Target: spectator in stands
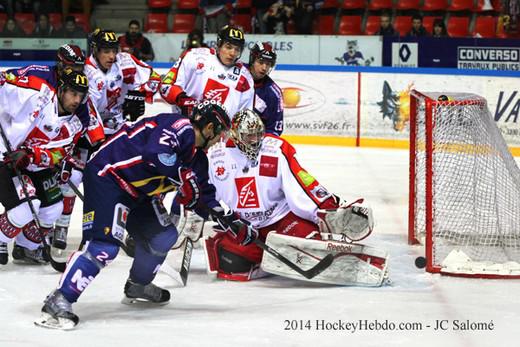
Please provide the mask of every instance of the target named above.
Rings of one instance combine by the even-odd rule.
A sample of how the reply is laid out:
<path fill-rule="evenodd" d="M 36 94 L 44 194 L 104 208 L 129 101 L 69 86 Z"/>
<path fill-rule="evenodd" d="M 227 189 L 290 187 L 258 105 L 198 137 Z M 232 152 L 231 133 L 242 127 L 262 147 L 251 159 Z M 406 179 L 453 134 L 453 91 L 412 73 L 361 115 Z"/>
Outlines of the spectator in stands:
<path fill-rule="evenodd" d="M 91 0 L 72 1 L 68 0 L 61 0 L 62 6 L 62 15 L 65 16 L 65 17 L 69 15 L 71 9 L 71 5 L 80 5 L 77 3 L 81 3 L 80 7 L 76 8 L 72 7 L 75 9 L 79 12 L 81 12 L 86 15 L 87 18 L 90 18 L 90 16 L 93 6 L 93 1 Z"/>
<path fill-rule="evenodd" d="M 47 37 L 51 37 L 55 35 L 55 31 L 53 26 L 50 23 L 49 18 L 47 14 L 42 13 L 38 16 L 38 20 L 34 29 L 31 36 L 44 38 Z"/>
<path fill-rule="evenodd" d="M 200 29 L 204 32 L 204 25 L 208 33 L 215 33 L 223 27 L 228 24 L 232 14 L 233 4 L 237 0 L 200 0 L 199 7 L 202 13 L 197 19 L 196 27 Z"/>
<path fill-rule="evenodd" d="M 289 7 L 284 4 L 283 0 L 279 0 L 273 4 L 266 13 L 262 19 L 266 22 L 267 30 L 267 34 L 286 34 L 286 27 L 287 23 L 291 17 L 293 10 Z"/>
<path fill-rule="evenodd" d="M 388 12 L 383 12 L 380 17 L 380 28 L 376 33 L 376 35 L 385 36 L 399 36 L 398 32 L 395 30 L 391 23 L 391 14 Z"/>
<path fill-rule="evenodd" d="M 203 33 L 202 31 L 196 28 L 189 33 L 187 37 L 185 47 L 186 45 L 186 49 L 196 48 L 203 47 L 209 47 L 204 42 L 204 38 Z"/>
<path fill-rule="evenodd" d="M 56 34 L 57 37 L 70 38 L 85 38 L 86 34 L 84 30 L 80 27 L 76 25 L 76 20 L 74 16 L 70 15 L 66 17 L 65 18 L 64 24 L 62 27 Z"/>
<path fill-rule="evenodd" d="M 313 25 L 315 17 L 315 10 L 314 5 L 312 1 L 308 1 L 296 0 L 294 10 L 294 16 L 293 16 L 297 33 L 300 34 L 313 34 Z"/>
<path fill-rule="evenodd" d="M 152 61 L 154 58 L 154 52 L 151 44 L 149 40 L 145 37 L 143 35 L 140 29 L 140 24 L 138 20 L 133 19 L 129 23 L 128 27 L 128 31 L 123 35 L 118 38 L 119 43 L 121 51 L 129 53 L 133 55 L 137 58 L 143 61 Z"/>
<path fill-rule="evenodd" d="M 266 23 L 263 19 L 263 17 L 267 12 L 272 4 L 278 0 L 252 0 L 252 8 L 256 8 L 256 12 L 254 18 L 254 32 L 258 34 L 267 34 L 267 28 Z"/>
<path fill-rule="evenodd" d="M 433 23 L 433 27 L 432 36 L 435 37 L 449 37 L 446 27 L 443 20 L 440 18 L 436 18 Z"/>
<path fill-rule="evenodd" d="M 412 17 L 412 29 L 408 32 L 407 36 L 410 37 L 422 37 L 427 36 L 429 35 L 424 26 L 423 25 L 423 20 L 421 15 L 419 14 L 414 14 Z"/>
<path fill-rule="evenodd" d="M 19 27 L 14 18 L 8 18 L 4 27 L 4 29 L 1 34 L 2 37 L 11 37 L 16 38 L 25 37 L 26 35 L 24 31 Z"/>

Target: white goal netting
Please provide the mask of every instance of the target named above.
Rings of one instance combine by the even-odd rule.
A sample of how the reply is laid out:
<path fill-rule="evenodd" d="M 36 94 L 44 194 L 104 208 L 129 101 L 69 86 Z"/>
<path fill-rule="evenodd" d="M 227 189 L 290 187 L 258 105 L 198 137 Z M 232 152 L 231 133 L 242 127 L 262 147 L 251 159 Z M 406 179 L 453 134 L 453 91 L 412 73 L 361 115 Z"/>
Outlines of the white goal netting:
<path fill-rule="evenodd" d="M 411 156 L 413 193 L 411 205 L 413 209 L 413 226 L 410 230 L 414 239 L 426 245 L 430 271 L 484 277 L 501 277 L 520 276 L 520 171 L 489 111 L 485 98 L 471 94 L 450 94 L 448 101 L 438 101 L 439 93 L 422 94 L 414 91 L 411 97 L 416 103 L 414 115 L 412 110 L 411 135 L 415 135 L 411 145 Z M 426 232 L 431 229 L 431 236 Z"/>

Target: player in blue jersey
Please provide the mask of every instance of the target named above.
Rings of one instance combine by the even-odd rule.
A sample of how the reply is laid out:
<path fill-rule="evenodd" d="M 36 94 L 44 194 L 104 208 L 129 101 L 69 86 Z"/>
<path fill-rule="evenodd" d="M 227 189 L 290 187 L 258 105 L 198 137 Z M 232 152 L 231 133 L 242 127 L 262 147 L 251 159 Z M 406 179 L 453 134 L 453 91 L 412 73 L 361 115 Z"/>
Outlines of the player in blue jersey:
<path fill-rule="evenodd" d="M 189 209 L 195 208 L 197 204 L 210 208 L 216 207 L 219 203 L 214 200 L 214 187 L 208 183 L 208 163 L 205 151 L 219 140 L 230 128 L 230 119 L 223 107 L 217 101 L 205 101 L 195 107 L 190 120 L 179 114 L 161 114 L 149 117 L 142 117 L 132 123 L 127 123 L 101 146 L 88 162 L 84 172 L 84 186 L 85 194 L 83 224 L 83 237 L 87 241 L 86 246 L 71 257 L 57 289 L 47 296 L 38 325 L 60 329 L 72 329 L 80 320 L 72 311 L 72 303 L 76 302 L 83 291 L 102 269 L 115 258 L 123 241 L 124 229 L 135 239 L 135 255 L 128 279 L 124 287 L 124 303 L 143 301 L 159 304 L 167 304 L 170 298 L 170 292 L 151 283 L 170 249 L 177 239 L 177 231 L 157 196 L 177 188 L 179 202 Z"/>
<path fill-rule="evenodd" d="M 271 78 L 269 74 L 274 67 L 276 63 L 277 54 L 275 53 L 271 44 L 267 42 L 258 42 L 250 49 L 249 64 L 249 70 L 254 79 L 255 95 L 255 101 L 254 110 L 259 114 L 265 125 L 265 132 L 279 136 L 283 131 L 283 116 L 284 112 L 282 92 L 280 88 Z"/>

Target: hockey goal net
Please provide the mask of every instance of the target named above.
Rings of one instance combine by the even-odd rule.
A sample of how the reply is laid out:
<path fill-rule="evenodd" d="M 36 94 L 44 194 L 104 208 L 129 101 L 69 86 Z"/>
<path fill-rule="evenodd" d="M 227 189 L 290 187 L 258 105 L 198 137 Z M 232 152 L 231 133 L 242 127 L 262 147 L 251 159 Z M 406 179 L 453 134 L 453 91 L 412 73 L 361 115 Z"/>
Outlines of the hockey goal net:
<path fill-rule="evenodd" d="M 489 111 L 485 98 L 472 94 L 450 94 L 448 98 L 440 93 L 423 93 L 413 90 L 410 99 L 410 175 L 409 198 L 409 244 L 425 244 L 426 268 L 428 272 L 467 277 L 502 278 L 520 278 L 520 171 Z"/>

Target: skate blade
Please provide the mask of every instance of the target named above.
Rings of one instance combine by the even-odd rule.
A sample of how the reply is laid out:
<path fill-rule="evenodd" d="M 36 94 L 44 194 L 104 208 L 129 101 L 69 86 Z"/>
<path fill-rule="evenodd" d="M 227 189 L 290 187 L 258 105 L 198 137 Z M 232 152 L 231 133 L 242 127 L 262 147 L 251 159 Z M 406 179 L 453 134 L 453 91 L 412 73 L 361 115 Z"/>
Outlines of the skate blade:
<path fill-rule="evenodd" d="M 170 301 L 160 302 L 153 302 L 145 299 L 139 298 L 131 298 L 124 296 L 122 300 L 121 301 L 122 304 L 129 305 L 149 306 L 151 307 L 158 306 L 162 306 L 166 305 L 170 303 Z"/>
<path fill-rule="evenodd" d="M 73 321 L 69 319 L 63 318 L 53 318 L 50 314 L 42 312 L 42 314 L 40 318 L 34 321 L 34 325 L 50 329 L 63 330 L 71 330 L 75 328 L 77 324 Z"/>

